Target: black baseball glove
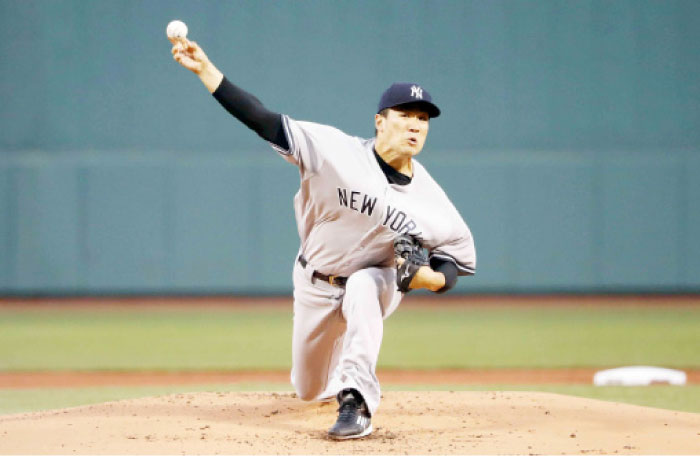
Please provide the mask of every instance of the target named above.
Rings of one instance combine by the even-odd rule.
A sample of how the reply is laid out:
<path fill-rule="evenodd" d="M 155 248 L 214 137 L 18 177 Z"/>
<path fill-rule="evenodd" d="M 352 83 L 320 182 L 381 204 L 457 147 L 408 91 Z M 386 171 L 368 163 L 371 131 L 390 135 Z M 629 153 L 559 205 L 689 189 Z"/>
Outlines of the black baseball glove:
<path fill-rule="evenodd" d="M 394 250 L 396 259 L 403 258 L 403 263 L 397 265 L 397 273 L 396 280 L 399 291 L 405 293 L 410 291 L 409 285 L 421 266 L 428 265 L 428 259 L 426 254 L 421 245 L 420 241 L 409 235 L 401 235 L 394 240 Z"/>

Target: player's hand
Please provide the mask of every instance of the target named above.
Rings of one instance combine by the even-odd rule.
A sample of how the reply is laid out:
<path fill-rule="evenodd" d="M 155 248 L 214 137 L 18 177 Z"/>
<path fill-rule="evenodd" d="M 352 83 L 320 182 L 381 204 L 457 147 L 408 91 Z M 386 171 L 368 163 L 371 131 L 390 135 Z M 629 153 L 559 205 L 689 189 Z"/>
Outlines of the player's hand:
<path fill-rule="evenodd" d="M 434 271 L 427 265 L 421 265 L 410 280 L 408 286 L 408 290 L 420 289 L 424 288 L 436 292 L 445 286 L 445 277 L 442 273 Z M 396 257 L 395 262 L 397 269 L 397 275 L 402 274 L 403 268 L 402 270 L 403 265 L 406 261 L 406 259 L 400 257 Z M 407 291 L 401 290 L 401 286 L 398 276 L 397 278 L 397 285 L 400 291 L 407 293 Z"/>
<path fill-rule="evenodd" d="M 170 38 L 170 40 L 173 44 L 172 50 L 173 58 L 184 67 L 198 75 L 200 75 L 210 63 L 208 58 L 202 49 L 198 46 L 196 42 L 190 41 L 185 38 Z"/>

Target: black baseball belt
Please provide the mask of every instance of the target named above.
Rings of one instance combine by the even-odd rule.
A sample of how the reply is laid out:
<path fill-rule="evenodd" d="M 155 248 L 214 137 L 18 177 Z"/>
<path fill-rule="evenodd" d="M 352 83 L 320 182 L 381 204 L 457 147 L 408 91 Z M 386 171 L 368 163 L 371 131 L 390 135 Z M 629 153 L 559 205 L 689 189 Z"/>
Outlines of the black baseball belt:
<path fill-rule="evenodd" d="M 325 275 L 315 270 L 312 274 L 314 278 L 322 280 L 330 284 L 335 286 L 344 287 L 346 283 L 348 278 L 340 276 L 332 275 Z M 300 254 L 297 260 L 305 269 L 308 263 L 306 259 Z"/>

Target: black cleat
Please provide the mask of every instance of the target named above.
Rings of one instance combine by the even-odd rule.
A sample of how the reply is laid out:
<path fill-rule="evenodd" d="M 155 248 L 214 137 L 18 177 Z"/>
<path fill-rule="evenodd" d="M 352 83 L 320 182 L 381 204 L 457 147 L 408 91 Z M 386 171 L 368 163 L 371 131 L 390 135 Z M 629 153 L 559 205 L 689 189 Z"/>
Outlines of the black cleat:
<path fill-rule="evenodd" d="M 360 394 L 352 388 L 341 392 L 338 396 L 338 400 L 340 404 L 338 419 L 328 432 L 328 436 L 333 439 L 340 440 L 359 438 L 369 435 L 372 431 L 371 418 L 370 414 L 365 402 Z"/>

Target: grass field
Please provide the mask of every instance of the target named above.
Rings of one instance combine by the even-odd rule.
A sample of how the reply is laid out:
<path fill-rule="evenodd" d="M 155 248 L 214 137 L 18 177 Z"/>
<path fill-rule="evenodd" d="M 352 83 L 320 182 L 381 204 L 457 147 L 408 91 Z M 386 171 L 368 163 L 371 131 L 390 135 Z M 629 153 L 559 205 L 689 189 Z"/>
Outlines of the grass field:
<path fill-rule="evenodd" d="M 380 368 L 427 369 L 452 368 L 550 368 L 649 365 L 700 369 L 700 307 L 686 306 L 653 307 L 539 306 L 518 307 L 471 307 L 403 308 L 386 321 L 383 347 L 380 357 Z M 131 371 L 135 370 L 190 371 L 195 370 L 288 369 L 290 365 L 292 316 L 291 308 L 174 308 L 62 309 L 55 307 L 0 308 L 0 371 L 103 370 Z M 229 384 L 217 385 L 154 387 L 95 387 L 75 389 L 0 389 L 0 414 L 69 406 L 126 398 L 202 390 L 290 390 L 289 384 Z M 653 386 L 645 388 L 599 388 L 581 385 L 528 385 L 444 386 L 411 386 L 410 389 L 495 390 L 539 390 L 688 411 L 700 412 L 700 386 Z M 406 390 L 410 387 L 388 385 L 385 389 Z"/>
<path fill-rule="evenodd" d="M 445 368 L 526 368 L 593 367 L 629 365 L 656 365 L 685 368 L 700 368 L 700 307 L 651 308 L 554 307 L 479 307 L 473 308 L 401 309 L 386 321 L 380 366 L 386 368 L 426 369 Z M 4 310 L 0 307 L 0 370 L 206 370 L 285 369 L 290 367 L 292 309 L 264 308 L 257 310 L 218 309 L 72 310 L 49 309 Z"/>

